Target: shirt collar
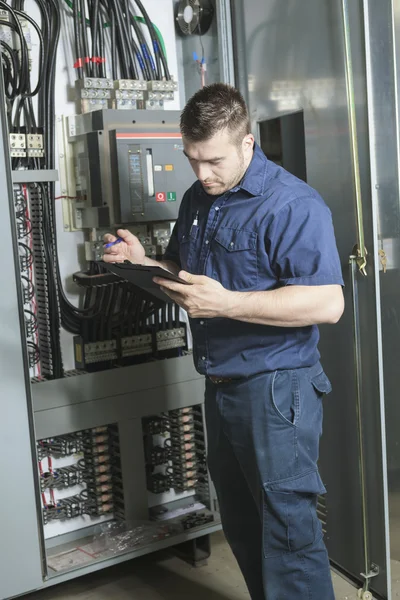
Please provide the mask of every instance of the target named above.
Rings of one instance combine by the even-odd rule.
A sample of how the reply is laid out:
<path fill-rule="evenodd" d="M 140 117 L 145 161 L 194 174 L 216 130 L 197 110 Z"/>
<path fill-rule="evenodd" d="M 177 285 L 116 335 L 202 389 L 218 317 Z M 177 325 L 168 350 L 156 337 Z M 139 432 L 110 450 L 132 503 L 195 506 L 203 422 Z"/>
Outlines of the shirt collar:
<path fill-rule="evenodd" d="M 265 187 L 268 171 L 268 161 L 265 155 L 257 143 L 255 143 L 253 157 L 251 162 L 241 182 L 235 189 L 235 191 L 240 188 L 243 189 L 254 196 L 259 196 L 265 191 Z"/>

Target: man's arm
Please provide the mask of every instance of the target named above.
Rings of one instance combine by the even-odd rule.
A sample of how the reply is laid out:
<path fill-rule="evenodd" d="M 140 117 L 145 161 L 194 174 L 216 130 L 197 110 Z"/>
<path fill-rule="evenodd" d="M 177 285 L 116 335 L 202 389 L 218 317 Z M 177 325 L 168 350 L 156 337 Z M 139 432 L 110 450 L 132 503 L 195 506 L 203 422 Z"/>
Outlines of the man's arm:
<path fill-rule="evenodd" d="M 219 282 L 205 276 L 197 276 L 181 271 L 178 275 L 192 285 L 185 285 L 157 278 L 155 280 L 169 296 L 186 310 L 191 318 L 228 318 L 240 321 L 264 325 L 284 327 L 303 327 L 322 323 L 335 324 L 340 318 L 344 309 L 344 300 L 341 285 L 307 286 L 289 286 L 270 291 L 238 292 L 226 290 Z"/>
<path fill-rule="evenodd" d="M 234 292 L 230 293 L 224 317 L 251 323 L 283 327 L 301 327 L 325 323 L 334 324 L 338 322 L 344 310 L 344 299 L 341 285 L 328 285 L 326 286 L 289 286 L 267 292 L 250 292 L 246 293 Z"/>

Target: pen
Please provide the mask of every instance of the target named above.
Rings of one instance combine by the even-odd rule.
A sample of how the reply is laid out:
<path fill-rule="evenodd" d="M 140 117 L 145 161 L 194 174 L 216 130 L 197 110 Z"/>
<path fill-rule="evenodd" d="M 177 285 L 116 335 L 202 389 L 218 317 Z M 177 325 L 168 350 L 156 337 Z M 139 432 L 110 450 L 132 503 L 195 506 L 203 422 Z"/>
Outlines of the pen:
<path fill-rule="evenodd" d="M 118 237 L 114 242 L 112 242 L 105 244 L 104 248 L 109 248 L 115 245 L 124 241 L 122 238 Z"/>
<path fill-rule="evenodd" d="M 194 218 L 190 231 L 190 234 L 192 234 L 193 228 L 198 226 L 199 211 L 197 211 Z"/>

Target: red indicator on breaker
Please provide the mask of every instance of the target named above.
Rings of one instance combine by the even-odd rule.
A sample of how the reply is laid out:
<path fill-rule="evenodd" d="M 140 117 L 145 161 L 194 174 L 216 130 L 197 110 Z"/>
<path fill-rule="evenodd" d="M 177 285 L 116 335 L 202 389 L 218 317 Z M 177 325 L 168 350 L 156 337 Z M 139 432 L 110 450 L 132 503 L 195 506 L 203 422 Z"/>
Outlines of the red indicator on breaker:
<path fill-rule="evenodd" d="M 159 202 L 166 202 L 166 193 L 164 192 L 157 192 L 156 195 L 156 201 Z"/>

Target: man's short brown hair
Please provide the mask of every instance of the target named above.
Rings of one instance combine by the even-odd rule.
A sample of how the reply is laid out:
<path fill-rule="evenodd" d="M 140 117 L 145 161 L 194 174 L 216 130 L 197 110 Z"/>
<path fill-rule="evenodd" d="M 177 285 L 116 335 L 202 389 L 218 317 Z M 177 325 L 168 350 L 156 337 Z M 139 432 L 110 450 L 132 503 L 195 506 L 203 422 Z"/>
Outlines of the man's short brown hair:
<path fill-rule="evenodd" d="M 219 82 L 200 89 L 187 103 L 181 115 L 180 124 L 181 132 L 184 137 L 193 142 L 206 141 L 218 132 L 227 129 L 232 135 L 234 142 L 239 144 L 245 136 L 251 132 L 248 109 L 241 93 L 233 87 Z"/>

